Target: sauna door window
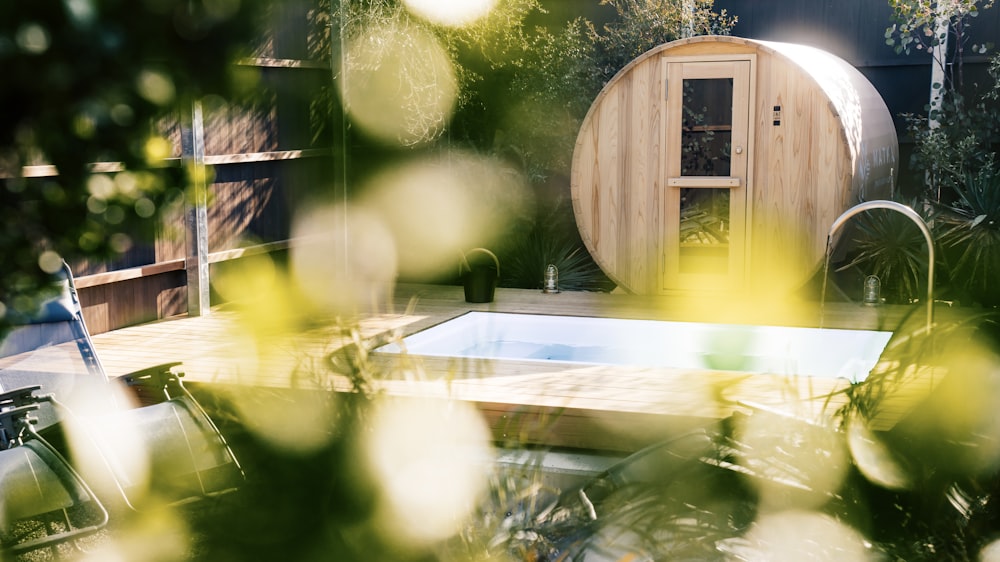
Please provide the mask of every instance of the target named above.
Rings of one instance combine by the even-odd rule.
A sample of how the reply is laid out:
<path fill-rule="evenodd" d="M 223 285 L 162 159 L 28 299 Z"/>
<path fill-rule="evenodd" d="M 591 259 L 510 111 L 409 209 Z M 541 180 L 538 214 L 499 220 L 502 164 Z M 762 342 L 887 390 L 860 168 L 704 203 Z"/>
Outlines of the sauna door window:
<path fill-rule="evenodd" d="M 668 60 L 666 64 L 666 174 L 662 275 L 666 291 L 699 288 L 730 288 L 742 283 L 745 259 L 748 153 L 750 98 L 750 60 L 676 62 Z"/>

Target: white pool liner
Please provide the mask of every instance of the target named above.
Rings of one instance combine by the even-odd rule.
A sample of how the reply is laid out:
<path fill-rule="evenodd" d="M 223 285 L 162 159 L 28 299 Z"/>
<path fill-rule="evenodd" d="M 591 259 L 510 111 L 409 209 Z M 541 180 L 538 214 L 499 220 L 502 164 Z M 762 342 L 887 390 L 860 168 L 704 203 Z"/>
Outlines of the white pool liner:
<path fill-rule="evenodd" d="M 864 380 L 877 363 L 893 333 L 884 331 L 720 324 L 485 312 L 471 312 L 407 337 L 403 341 L 406 352 L 415 355 L 468 358 L 555 361 L 565 363 L 642 366 L 702 370 L 715 370 Z M 397 344 L 390 344 L 375 351 L 398 354 L 403 349 Z"/>

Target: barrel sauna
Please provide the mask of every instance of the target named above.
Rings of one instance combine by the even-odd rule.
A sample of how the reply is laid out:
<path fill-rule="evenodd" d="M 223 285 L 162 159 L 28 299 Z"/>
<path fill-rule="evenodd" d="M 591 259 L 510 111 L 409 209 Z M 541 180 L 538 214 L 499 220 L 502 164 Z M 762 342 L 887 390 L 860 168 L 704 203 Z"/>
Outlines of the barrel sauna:
<path fill-rule="evenodd" d="M 601 90 L 581 125 L 573 155 L 571 189 L 576 221 L 585 244 L 599 266 L 621 289 L 638 294 L 673 294 L 750 291 L 779 283 L 791 289 L 806 283 L 822 264 L 829 227 L 840 214 L 862 200 L 890 198 L 898 165 L 898 142 L 891 115 L 879 93 L 857 69 L 832 54 L 808 46 L 723 36 L 707 36 L 684 39 L 659 46 L 631 61 Z"/>

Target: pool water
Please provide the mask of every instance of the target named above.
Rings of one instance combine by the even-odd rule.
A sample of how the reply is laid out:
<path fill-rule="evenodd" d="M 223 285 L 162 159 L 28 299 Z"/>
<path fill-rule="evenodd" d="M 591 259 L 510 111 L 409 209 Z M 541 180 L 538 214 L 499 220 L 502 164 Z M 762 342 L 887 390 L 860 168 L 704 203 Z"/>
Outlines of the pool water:
<path fill-rule="evenodd" d="M 630 365 L 684 369 L 733 371 L 864 380 L 877 363 L 893 333 L 885 331 L 721 324 L 484 312 L 471 312 L 404 338 L 403 343 L 383 346 L 375 351 L 391 353 L 407 352 L 416 355 L 509 360 L 550 361 L 581 364 Z"/>

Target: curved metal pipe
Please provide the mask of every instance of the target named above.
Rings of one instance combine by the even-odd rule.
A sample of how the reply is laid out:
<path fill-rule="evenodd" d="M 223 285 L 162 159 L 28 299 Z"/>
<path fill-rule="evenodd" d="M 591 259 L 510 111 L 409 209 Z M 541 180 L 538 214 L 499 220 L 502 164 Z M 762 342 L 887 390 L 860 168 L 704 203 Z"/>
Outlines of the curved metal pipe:
<path fill-rule="evenodd" d="M 851 218 L 863 212 L 873 209 L 885 209 L 899 212 L 913 221 L 923 234 L 928 248 L 928 255 L 927 308 L 926 330 L 930 332 L 933 322 L 933 289 L 935 256 L 932 235 L 925 221 L 909 206 L 890 200 L 874 200 L 861 203 L 852 207 L 839 216 L 832 224 L 828 233 L 825 260 L 823 287 L 821 297 L 821 307 L 825 298 L 827 280 L 832 241 L 835 233 Z"/>

